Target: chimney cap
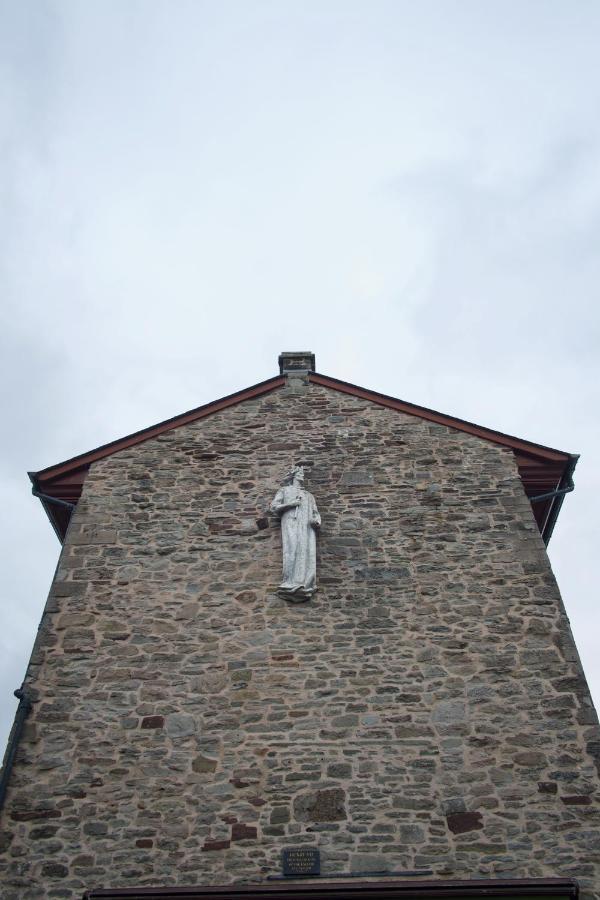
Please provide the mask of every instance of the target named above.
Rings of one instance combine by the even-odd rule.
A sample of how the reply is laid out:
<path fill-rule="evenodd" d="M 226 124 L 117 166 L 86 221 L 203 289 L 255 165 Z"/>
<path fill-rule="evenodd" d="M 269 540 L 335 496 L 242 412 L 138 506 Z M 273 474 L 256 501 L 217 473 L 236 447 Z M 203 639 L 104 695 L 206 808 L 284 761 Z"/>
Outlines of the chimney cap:
<path fill-rule="evenodd" d="M 280 353 L 278 360 L 281 375 L 292 374 L 304 374 L 315 371 L 315 354 L 309 351 L 284 351 Z"/>

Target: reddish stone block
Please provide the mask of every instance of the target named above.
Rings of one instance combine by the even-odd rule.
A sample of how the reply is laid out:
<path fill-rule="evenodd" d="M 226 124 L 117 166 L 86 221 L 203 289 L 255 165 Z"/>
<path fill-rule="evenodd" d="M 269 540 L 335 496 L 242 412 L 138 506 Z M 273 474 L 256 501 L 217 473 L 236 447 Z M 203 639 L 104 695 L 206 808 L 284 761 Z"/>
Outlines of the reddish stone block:
<path fill-rule="evenodd" d="M 567 805 L 590 805 L 592 801 L 590 795 L 568 795 L 561 798 L 563 803 Z"/>
<path fill-rule="evenodd" d="M 144 729 L 149 729 L 164 728 L 164 717 L 159 715 L 155 715 L 153 716 L 147 716 L 142 719 L 141 728 Z"/>
<path fill-rule="evenodd" d="M 227 849 L 230 847 L 230 840 L 206 840 L 202 848 L 201 847 L 202 852 L 217 851 Z"/>
<path fill-rule="evenodd" d="M 256 807 L 260 807 L 266 804 L 267 801 L 259 797 L 250 797 L 252 798 L 248 798 L 248 802 L 254 806 Z"/>
<path fill-rule="evenodd" d="M 136 840 L 136 847 L 143 848 L 151 848 L 153 845 L 153 840 L 149 838 L 143 838 Z"/>
<path fill-rule="evenodd" d="M 14 821 L 32 821 L 46 819 L 58 818 L 62 816 L 62 812 L 57 809 L 40 809 L 38 810 L 16 810 L 11 813 L 11 819 Z"/>
<path fill-rule="evenodd" d="M 232 840 L 237 841 L 237 840 L 256 839 L 257 837 L 257 828 L 253 826 L 248 826 L 242 823 L 232 825 Z"/>
<path fill-rule="evenodd" d="M 449 829 L 455 834 L 460 834 L 474 830 L 478 830 L 484 827 L 481 813 L 477 812 L 459 812 L 448 814 L 446 817 Z"/>

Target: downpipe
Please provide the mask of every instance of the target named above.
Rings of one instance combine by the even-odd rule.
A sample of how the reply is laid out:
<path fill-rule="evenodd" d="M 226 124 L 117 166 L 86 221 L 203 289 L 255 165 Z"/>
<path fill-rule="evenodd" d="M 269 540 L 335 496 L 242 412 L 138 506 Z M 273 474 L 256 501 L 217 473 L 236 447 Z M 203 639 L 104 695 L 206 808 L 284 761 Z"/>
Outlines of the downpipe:
<path fill-rule="evenodd" d="M 3 808 L 7 789 L 18 747 L 25 723 L 27 717 L 32 708 L 32 702 L 28 697 L 23 685 L 22 687 L 14 691 L 14 694 L 19 700 L 14 722 L 9 739 L 3 766 L 1 771 L 0 780 L 0 811 Z"/>

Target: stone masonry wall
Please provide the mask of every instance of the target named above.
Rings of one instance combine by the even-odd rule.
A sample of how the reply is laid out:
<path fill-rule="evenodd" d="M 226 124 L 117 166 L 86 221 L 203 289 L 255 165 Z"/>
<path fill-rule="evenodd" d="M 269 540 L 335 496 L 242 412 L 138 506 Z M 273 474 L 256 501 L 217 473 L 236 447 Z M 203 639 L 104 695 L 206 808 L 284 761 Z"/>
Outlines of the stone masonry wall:
<path fill-rule="evenodd" d="M 27 677 L 35 702 L 16 761 L 0 827 L 2 897 L 79 897 L 91 887 L 211 884 L 258 881 L 280 872 L 280 851 L 289 846 L 319 846 L 323 873 L 426 868 L 437 878 L 576 876 L 592 897 L 600 897 L 600 810 L 597 769 L 600 747 L 595 717 L 553 576 L 510 450 L 322 387 L 295 383 L 93 464 L 69 530 Z M 275 594 L 281 571 L 281 530 L 267 508 L 291 462 L 303 463 L 324 522 L 318 545 L 319 592 L 308 604 L 289 605 Z"/>

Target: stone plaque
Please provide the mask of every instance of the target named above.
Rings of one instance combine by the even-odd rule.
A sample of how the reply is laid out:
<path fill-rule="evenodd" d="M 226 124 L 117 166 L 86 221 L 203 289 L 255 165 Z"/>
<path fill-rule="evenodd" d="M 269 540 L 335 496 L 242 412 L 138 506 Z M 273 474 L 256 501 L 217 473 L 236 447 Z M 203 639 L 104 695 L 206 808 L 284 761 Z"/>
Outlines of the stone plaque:
<path fill-rule="evenodd" d="M 282 852 L 282 871 L 284 876 L 307 876 L 320 874 L 320 851 L 313 847 L 301 847 L 297 848 L 284 849 Z"/>

